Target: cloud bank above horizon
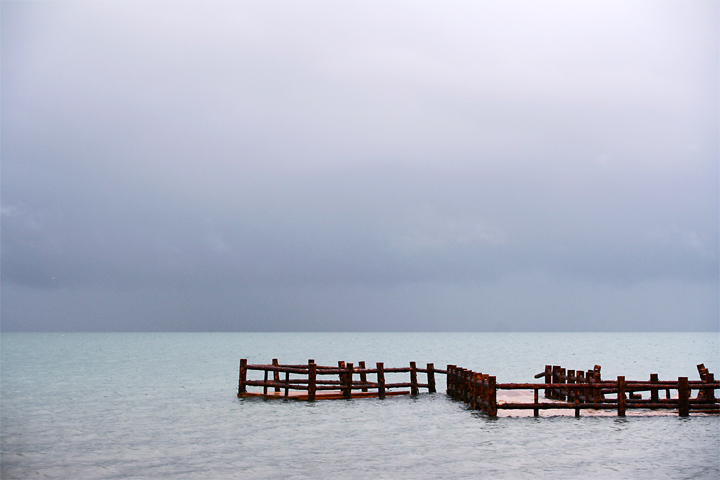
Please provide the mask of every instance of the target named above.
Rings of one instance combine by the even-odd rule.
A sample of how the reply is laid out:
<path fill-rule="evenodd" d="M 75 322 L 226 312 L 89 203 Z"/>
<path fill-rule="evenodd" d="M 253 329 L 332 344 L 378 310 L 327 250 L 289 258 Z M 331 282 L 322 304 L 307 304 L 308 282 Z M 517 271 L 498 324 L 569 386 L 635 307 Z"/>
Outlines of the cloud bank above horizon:
<path fill-rule="evenodd" d="M 2 28 L 2 330 L 175 331 L 462 330 L 718 330 L 720 326 L 720 191 L 719 4 L 715 2 L 366 2 L 258 2 L 4 2 L 0 5 Z"/>

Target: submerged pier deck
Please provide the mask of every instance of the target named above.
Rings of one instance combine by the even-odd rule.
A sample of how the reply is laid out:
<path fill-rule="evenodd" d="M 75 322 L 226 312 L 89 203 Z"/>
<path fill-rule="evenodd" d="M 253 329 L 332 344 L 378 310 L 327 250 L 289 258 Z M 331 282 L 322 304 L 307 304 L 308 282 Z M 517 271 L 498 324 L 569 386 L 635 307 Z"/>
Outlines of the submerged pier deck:
<path fill-rule="evenodd" d="M 649 381 L 630 381 L 621 376 L 614 380 L 602 380 L 599 365 L 590 370 L 572 370 L 548 365 L 535 378 L 544 378 L 544 383 L 497 383 L 496 377 L 451 365 L 444 370 L 435 368 L 432 362 L 419 369 L 414 361 L 407 367 L 389 368 L 379 361 L 374 368 L 367 368 L 364 362 L 354 363 L 338 362 L 338 367 L 317 365 L 312 359 L 301 365 L 281 365 L 276 358 L 269 364 L 251 365 L 241 358 L 237 396 L 241 398 L 254 397 L 309 401 L 395 396 L 400 395 L 418 395 L 423 388 L 429 393 L 436 393 L 435 374 L 447 375 L 447 394 L 452 398 L 484 412 L 490 417 L 505 416 L 540 416 L 540 412 L 555 415 L 567 412 L 579 417 L 582 410 L 587 415 L 601 415 L 616 414 L 624 417 L 629 410 L 642 415 L 671 414 L 676 411 L 679 416 L 720 413 L 720 404 L 715 391 L 720 389 L 720 384 L 702 363 L 697 365 L 700 381 L 691 381 L 686 377 L 680 377 L 676 380 L 659 380 L 657 374 L 651 374 Z M 249 378 L 248 372 L 263 372 L 262 380 Z M 418 374 L 422 374 L 425 383 L 418 382 Z"/>

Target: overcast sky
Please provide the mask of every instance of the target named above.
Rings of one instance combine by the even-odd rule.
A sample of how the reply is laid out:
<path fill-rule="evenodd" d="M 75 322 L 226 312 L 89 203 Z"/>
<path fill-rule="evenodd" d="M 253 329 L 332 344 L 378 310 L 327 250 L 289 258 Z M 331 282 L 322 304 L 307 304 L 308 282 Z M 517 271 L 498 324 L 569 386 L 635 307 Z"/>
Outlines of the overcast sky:
<path fill-rule="evenodd" d="M 133 331 L 573 331 L 718 330 L 720 323 L 719 254 L 720 2 L 386 1 L 300 1 L 284 2 L 1 2 L 2 38 L 2 330 Z"/>

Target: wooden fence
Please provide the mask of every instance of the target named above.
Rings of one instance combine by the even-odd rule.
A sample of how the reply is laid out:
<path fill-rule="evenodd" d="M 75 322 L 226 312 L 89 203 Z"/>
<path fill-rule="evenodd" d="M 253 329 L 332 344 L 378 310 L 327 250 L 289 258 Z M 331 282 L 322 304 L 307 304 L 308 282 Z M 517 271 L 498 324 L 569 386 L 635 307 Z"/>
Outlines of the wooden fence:
<path fill-rule="evenodd" d="M 567 370 L 558 366 L 548 366 L 536 378 L 545 377 L 545 383 L 540 384 L 496 383 L 496 377 L 451 365 L 447 366 L 447 393 L 453 398 L 467 403 L 473 408 L 479 409 L 491 416 L 497 416 L 498 409 L 532 409 L 535 416 L 539 416 L 539 411 L 545 409 L 574 409 L 577 417 L 582 409 L 607 410 L 617 410 L 618 416 L 625 416 L 627 409 L 664 409 L 677 410 L 680 416 L 688 416 L 691 411 L 695 413 L 720 413 L 720 406 L 714 392 L 720 387 L 720 382 L 715 381 L 713 375 L 701 363 L 698 367 L 701 381 L 689 381 L 687 377 L 679 377 L 677 381 L 660 381 L 657 374 L 652 374 L 649 381 L 627 381 L 624 376 L 618 376 L 616 380 L 601 380 L 599 365 L 588 371 Z M 533 390 L 533 402 L 498 402 L 498 390 Z M 539 390 L 544 390 L 544 397 L 551 402 L 539 402 Z M 665 390 L 665 398 L 660 398 L 661 390 Z M 693 391 L 697 392 L 697 397 L 692 396 Z M 671 391 L 676 391 L 677 395 L 671 395 Z"/>
<path fill-rule="evenodd" d="M 435 373 L 447 373 L 443 370 L 435 369 L 432 363 L 427 364 L 426 368 L 418 368 L 415 362 L 410 362 L 409 367 L 388 368 L 381 362 L 376 364 L 375 368 L 367 368 L 364 361 L 359 362 L 357 368 L 353 363 L 339 362 L 337 367 L 316 365 L 313 359 L 302 365 L 280 365 L 275 358 L 270 365 L 249 365 L 246 359 L 241 359 L 239 372 L 238 397 L 261 396 L 265 398 L 289 398 L 312 401 L 322 399 L 349 399 L 355 397 L 375 397 L 384 398 L 391 395 L 416 394 L 423 388 L 432 393 L 436 392 Z M 409 374 L 408 382 L 386 383 L 385 374 Z M 263 380 L 248 379 L 248 371 L 263 372 Z M 418 373 L 424 373 L 427 379 L 426 383 L 418 383 Z M 255 390 L 248 390 L 248 387 L 262 388 L 262 392 Z"/>

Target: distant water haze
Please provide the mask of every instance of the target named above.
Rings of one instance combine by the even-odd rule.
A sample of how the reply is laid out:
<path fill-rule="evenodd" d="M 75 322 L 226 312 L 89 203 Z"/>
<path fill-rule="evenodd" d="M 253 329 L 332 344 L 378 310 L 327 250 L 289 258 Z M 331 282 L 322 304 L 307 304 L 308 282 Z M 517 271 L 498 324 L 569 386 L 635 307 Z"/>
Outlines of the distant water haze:
<path fill-rule="evenodd" d="M 0 2 L 1 87 L 2 331 L 720 331 L 720 46 L 720 3 L 702 1 L 542 2 L 478 1 L 116 2 Z"/>

